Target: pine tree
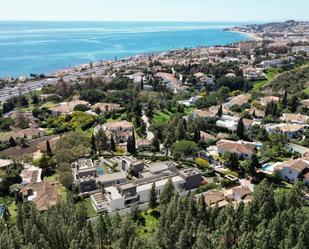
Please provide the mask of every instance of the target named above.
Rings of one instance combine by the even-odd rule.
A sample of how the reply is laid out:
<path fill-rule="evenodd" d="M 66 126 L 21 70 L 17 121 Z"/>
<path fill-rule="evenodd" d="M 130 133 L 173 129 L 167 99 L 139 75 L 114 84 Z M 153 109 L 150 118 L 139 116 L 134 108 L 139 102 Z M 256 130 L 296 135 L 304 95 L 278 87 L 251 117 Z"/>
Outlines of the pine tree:
<path fill-rule="evenodd" d="M 251 158 L 249 166 L 249 173 L 252 175 L 254 175 L 256 171 L 256 169 L 259 169 L 261 165 L 260 165 L 259 161 L 258 156 L 254 153 Z"/>
<path fill-rule="evenodd" d="M 152 140 L 152 146 L 155 152 L 160 152 L 160 143 L 157 137 L 155 136 Z"/>
<path fill-rule="evenodd" d="M 164 205 L 169 203 L 174 193 L 175 188 L 174 187 L 173 183 L 171 179 L 169 179 L 167 183 L 166 183 L 162 192 L 160 196 L 160 204 L 163 204 Z"/>
<path fill-rule="evenodd" d="M 49 157 L 53 157 L 53 155 L 50 144 L 49 140 L 47 140 L 46 143 L 46 153 Z"/>
<path fill-rule="evenodd" d="M 108 139 L 105 132 L 101 129 L 100 128 L 96 135 L 97 147 L 96 145 L 97 150 L 101 153 L 104 151 L 109 149 L 108 140 Z"/>
<path fill-rule="evenodd" d="M 144 81 L 142 76 L 141 79 L 141 90 L 144 90 Z"/>
<path fill-rule="evenodd" d="M 223 113 L 223 108 L 221 104 L 220 107 L 219 107 L 217 115 L 218 117 L 222 117 Z"/>
<path fill-rule="evenodd" d="M 272 115 L 273 117 L 277 117 L 278 113 L 278 108 L 277 103 L 274 103 L 272 109 Z"/>
<path fill-rule="evenodd" d="M 111 135 L 110 143 L 111 147 L 111 151 L 116 152 L 116 147 L 113 135 Z"/>
<path fill-rule="evenodd" d="M 201 222 L 198 228 L 196 239 L 195 243 L 193 247 L 193 249 L 205 249 L 210 248 L 210 242 L 208 238 L 207 233 L 206 234 L 207 229 Z"/>
<path fill-rule="evenodd" d="M 99 249 L 103 249 L 105 246 L 107 238 L 106 237 L 107 228 L 102 215 L 101 214 L 97 220 L 95 228 L 96 239 L 97 237 Z"/>
<path fill-rule="evenodd" d="M 136 154 L 136 143 L 135 134 L 133 130 L 132 137 L 132 154 Z"/>
<path fill-rule="evenodd" d="M 97 151 L 97 147 L 96 144 L 97 146 L 96 139 L 96 138 L 94 134 L 92 132 L 91 141 L 91 151 L 96 155 Z"/>
<path fill-rule="evenodd" d="M 153 182 L 149 195 L 149 208 L 151 209 L 155 209 L 157 206 L 157 200 L 156 189 L 155 182 Z"/>
<path fill-rule="evenodd" d="M 16 147 L 17 144 L 13 137 L 11 136 L 9 139 L 9 143 L 11 147 Z"/>
<path fill-rule="evenodd" d="M 195 128 L 194 135 L 194 140 L 196 143 L 200 143 L 199 142 L 201 139 L 201 134 L 200 130 L 196 129 Z"/>
<path fill-rule="evenodd" d="M 290 109 L 292 113 L 296 112 L 297 108 L 299 104 L 298 98 L 295 96 L 293 96 L 290 103 Z"/>
<path fill-rule="evenodd" d="M 282 100 L 282 106 L 285 108 L 287 105 L 288 94 L 287 90 L 285 90 Z"/>
<path fill-rule="evenodd" d="M 243 120 L 241 117 L 238 123 L 236 131 L 236 135 L 241 139 L 245 138 L 244 137 L 244 129 L 245 131 Z"/>
<path fill-rule="evenodd" d="M 183 119 L 180 119 L 178 122 L 178 123 L 176 131 L 176 139 L 179 141 L 184 140 L 186 137 L 186 132 L 184 126 Z"/>

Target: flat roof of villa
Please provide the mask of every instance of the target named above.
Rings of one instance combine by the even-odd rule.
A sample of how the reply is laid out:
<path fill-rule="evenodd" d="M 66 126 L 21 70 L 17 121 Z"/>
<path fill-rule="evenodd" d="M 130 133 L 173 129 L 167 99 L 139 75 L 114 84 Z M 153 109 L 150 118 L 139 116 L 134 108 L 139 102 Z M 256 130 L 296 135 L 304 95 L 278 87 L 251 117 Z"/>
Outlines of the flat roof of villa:
<path fill-rule="evenodd" d="M 126 177 L 125 173 L 121 172 L 117 172 L 109 174 L 104 174 L 97 177 L 97 181 L 105 182 L 108 181 L 112 181 L 126 179 Z"/>

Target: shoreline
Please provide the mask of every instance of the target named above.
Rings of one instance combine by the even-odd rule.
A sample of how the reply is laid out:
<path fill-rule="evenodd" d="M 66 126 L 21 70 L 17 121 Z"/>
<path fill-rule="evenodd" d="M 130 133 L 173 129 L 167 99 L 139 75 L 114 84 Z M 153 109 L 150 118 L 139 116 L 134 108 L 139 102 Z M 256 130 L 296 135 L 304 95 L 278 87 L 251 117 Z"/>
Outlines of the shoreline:
<path fill-rule="evenodd" d="M 161 51 L 150 51 L 146 53 L 141 54 L 137 54 L 127 57 L 120 58 L 116 60 L 102 60 L 90 61 L 85 63 L 73 65 L 70 67 L 66 67 L 53 71 L 46 72 L 34 73 L 34 75 L 45 75 L 46 79 L 56 77 L 60 77 L 61 74 L 68 75 L 82 69 L 82 68 L 91 64 L 103 66 L 108 65 L 119 62 L 125 62 L 129 63 L 132 59 L 136 59 L 141 58 L 147 56 L 153 56 L 163 54 L 169 54 L 175 51 L 179 51 L 187 49 L 196 50 L 200 48 L 212 48 L 218 46 L 227 46 L 233 44 L 237 44 L 246 40 L 241 40 L 233 43 L 229 43 L 222 45 L 213 45 L 209 46 L 205 45 L 200 45 L 192 47 L 185 47 L 172 49 Z M 248 40 L 260 40 L 260 38 L 254 34 L 231 29 L 229 28 L 224 29 L 223 27 L 221 30 L 225 32 L 231 32 L 240 34 L 244 35 L 250 39 Z M 26 76 L 27 75 L 19 75 L 21 76 L 16 76 L 0 77 L 0 80 L 25 78 L 31 80 L 27 80 L 23 83 L 32 82 L 30 75 Z"/>
<path fill-rule="evenodd" d="M 250 38 L 252 38 L 249 40 L 260 41 L 262 40 L 262 38 L 258 36 L 258 35 L 254 33 L 241 31 L 233 29 L 232 30 L 228 30 L 229 32 L 233 32 L 245 35 L 249 37 Z"/>

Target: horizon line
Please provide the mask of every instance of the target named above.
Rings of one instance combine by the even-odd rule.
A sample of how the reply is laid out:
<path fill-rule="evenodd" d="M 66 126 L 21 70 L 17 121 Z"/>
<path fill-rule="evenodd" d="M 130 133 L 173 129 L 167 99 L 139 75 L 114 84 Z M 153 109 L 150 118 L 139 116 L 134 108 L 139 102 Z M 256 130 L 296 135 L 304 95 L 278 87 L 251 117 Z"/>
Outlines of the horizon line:
<path fill-rule="evenodd" d="M 182 22 L 203 23 L 210 22 L 208 23 L 217 22 L 235 22 L 246 23 L 251 22 L 249 23 L 256 22 L 285 22 L 290 20 L 299 21 L 309 21 L 309 19 L 303 19 L 283 18 L 285 19 L 281 19 L 249 20 L 128 20 L 102 19 L 0 19 L 0 22 L 10 22 L 8 21 L 17 22 L 25 22 L 29 21 L 34 22 Z"/>

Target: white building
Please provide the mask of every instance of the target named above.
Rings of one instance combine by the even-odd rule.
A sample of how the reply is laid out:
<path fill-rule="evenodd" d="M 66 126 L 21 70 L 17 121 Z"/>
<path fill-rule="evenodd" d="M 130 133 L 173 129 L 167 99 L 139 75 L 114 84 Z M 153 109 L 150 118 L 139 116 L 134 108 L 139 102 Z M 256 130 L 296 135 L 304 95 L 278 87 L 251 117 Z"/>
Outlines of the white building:
<path fill-rule="evenodd" d="M 280 123 L 282 124 L 269 124 L 265 125 L 265 128 L 268 133 L 273 134 L 282 134 L 286 136 L 290 139 L 294 138 L 298 138 L 304 133 L 308 126 L 304 125 L 296 124 L 284 123 Z"/>
<path fill-rule="evenodd" d="M 200 186 L 201 180 L 201 174 L 198 170 L 192 169 L 187 169 L 185 170 L 179 171 L 179 174 L 173 174 L 169 175 L 165 174 L 165 173 L 136 180 L 132 182 L 127 183 L 111 187 L 106 188 L 104 192 L 97 193 L 91 196 L 91 202 L 94 208 L 97 212 L 101 212 L 106 211 L 111 212 L 129 207 L 134 204 L 145 203 L 149 201 L 149 196 L 153 183 L 155 183 L 156 193 L 159 198 L 167 182 L 171 179 L 174 186 L 176 192 L 180 192 L 196 188 L 196 187 Z"/>
<path fill-rule="evenodd" d="M 309 185 L 309 159 L 308 157 L 306 158 L 301 158 L 293 160 L 287 161 L 275 167 L 275 172 L 278 172 L 281 176 L 281 178 L 289 181 L 290 182 L 294 183 L 300 180 L 301 180 L 307 185 Z"/>
<path fill-rule="evenodd" d="M 228 129 L 230 131 L 234 132 L 236 131 L 239 120 L 239 118 L 237 117 L 232 116 L 228 115 L 222 115 L 222 116 L 216 123 L 217 126 L 219 127 Z"/>

